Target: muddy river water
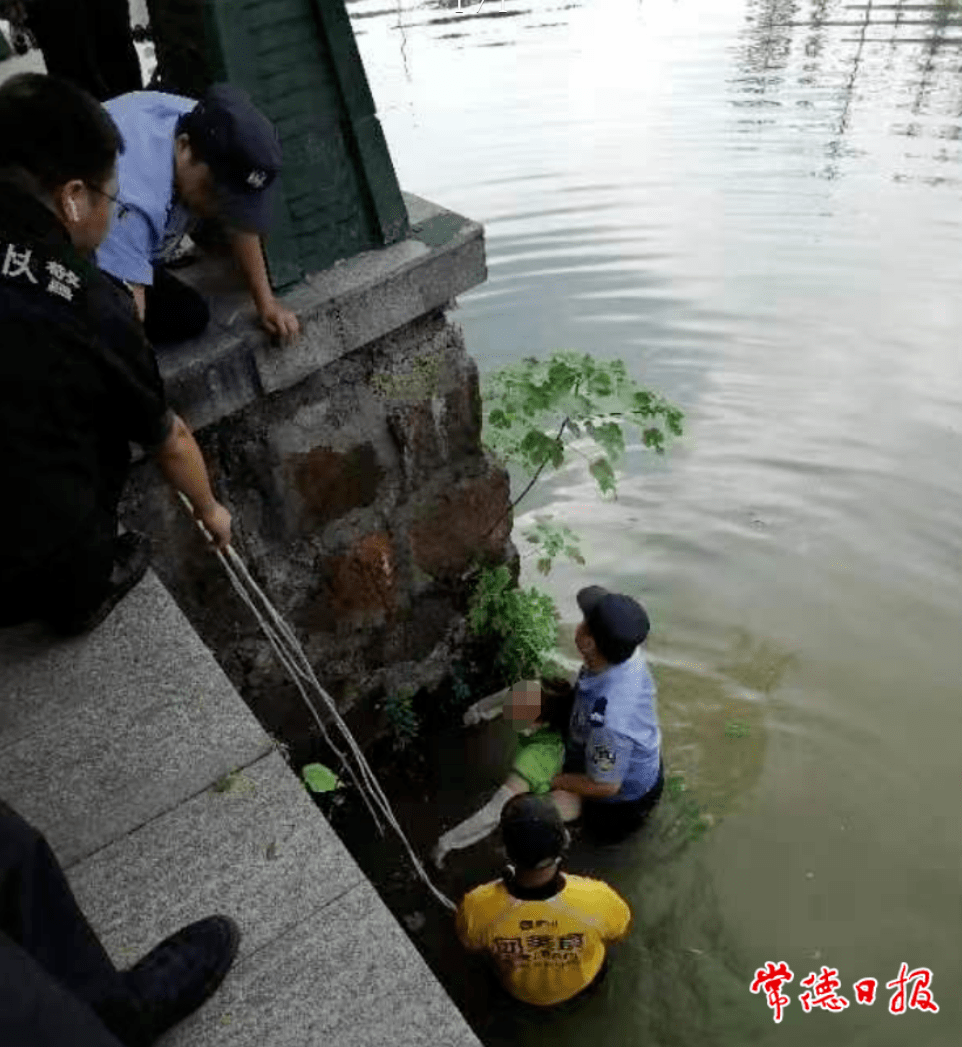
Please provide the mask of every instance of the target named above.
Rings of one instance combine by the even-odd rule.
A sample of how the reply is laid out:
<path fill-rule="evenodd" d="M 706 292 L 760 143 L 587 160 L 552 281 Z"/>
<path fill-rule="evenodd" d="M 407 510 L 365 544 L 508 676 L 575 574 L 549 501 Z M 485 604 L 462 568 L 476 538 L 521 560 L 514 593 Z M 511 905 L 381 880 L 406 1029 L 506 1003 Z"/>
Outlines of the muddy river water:
<path fill-rule="evenodd" d="M 687 412 L 685 437 L 661 460 L 630 443 L 615 501 L 602 499 L 581 457 L 541 481 L 517 510 L 516 537 L 542 512 L 581 534 L 587 567 L 560 561 L 546 579 L 525 559 L 521 583 L 549 591 L 562 611 L 564 654 L 575 659 L 576 588 L 595 582 L 641 598 L 654 622 L 648 655 L 657 680 L 667 763 L 712 824 L 699 838 L 677 847 L 679 807 L 667 805 L 645 835 L 613 853 L 577 856 L 583 870 L 605 876 L 632 904 L 637 923 L 599 999 L 565 1022 L 513 1032 L 517 1042 L 581 1045 L 797 1044 L 946 1047 L 959 1041 L 962 670 L 962 5 L 789 0 L 486 0 L 485 5 L 357 0 L 348 7 L 402 186 L 485 224 L 490 278 L 454 312 L 483 375 L 523 357 L 569 347 L 624 362 L 636 380 L 669 396 Z M 930 970 L 937 1012 L 888 1010 L 901 963 Z M 798 982 L 824 966 L 837 970 L 847 1010 L 804 1012 Z M 748 984 L 765 963 L 785 961 L 794 974 L 782 1023 Z M 869 976 L 880 982 L 875 1004 L 858 1004 L 852 983 Z M 475 741 L 453 739 L 452 769 Z M 451 820 L 466 812 L 468 802 L 448 799 Z"/>

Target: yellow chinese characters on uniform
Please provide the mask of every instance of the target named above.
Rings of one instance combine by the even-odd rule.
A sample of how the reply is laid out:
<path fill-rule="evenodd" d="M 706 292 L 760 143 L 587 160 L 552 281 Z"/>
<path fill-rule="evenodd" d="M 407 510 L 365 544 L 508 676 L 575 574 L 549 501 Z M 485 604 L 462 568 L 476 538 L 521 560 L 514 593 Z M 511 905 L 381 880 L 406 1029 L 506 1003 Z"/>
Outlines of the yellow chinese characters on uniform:
<path fill-rule="evenodd" d="M 605 945 L 625 937 L 632 918 L 626 902 L 608 885 L 592 879 L 564 873 L 565 885 L 560 892 L 545 900 L 525 900 L 514 897 L 500 880 L 480 886 L 467 894 L 457 909 L 456 924 L 459 939 L 468 950 L 485 952 L 494 960 L 504 988 L 518 999 L 533 1005 L 550 1006 L 571 998 L 591 983 L 604 963 Z"/>

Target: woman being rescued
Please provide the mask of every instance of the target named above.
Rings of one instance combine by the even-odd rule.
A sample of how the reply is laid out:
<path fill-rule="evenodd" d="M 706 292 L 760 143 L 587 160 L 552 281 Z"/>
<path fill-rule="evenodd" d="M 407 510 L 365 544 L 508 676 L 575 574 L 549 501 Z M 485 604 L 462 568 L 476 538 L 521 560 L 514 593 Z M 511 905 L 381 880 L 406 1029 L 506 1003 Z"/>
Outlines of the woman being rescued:
<path fill-rule="evenodd" d="M 474 705 L 465 715 L 466 725 L 492 718 L 503 710 L 519 732 L 518 749 L 511 775 L 482 810 L 442 836 L 433 854 L 439 868 L 447 852 L 473 844 L 492 831 L 507 800 L 519 793 L 549 794 L 565 822 L 583 817 L 585 829 L 600 841 L 615 843 L 642 826 L 661 796 L 665 781 L 656 703 L 656 687 L 641 650 L 651 628 L 646 610 L 632 597 L 594 585 L 579 590 L 576 599 L 584 618 L 575 631 L 575 642 L 584 661 L 574 685 L 562 678 L 543 681 L 525 680 Z"/>
<path fill-rule="evenodd" d="M 441 869 L 448 852 L 466 848 L 482 840 L 498 827 L 502 809 L 512 796 L 530 792 L 535 795 L 550 794 L 565 822 L 576 820 L 580 814 L 579 796 L 550 790 L 552 779 L 561 772 L 565 758 L 565 737 L 574 694 L 571 684 L 561 677 L 543 681 L 533 679 L 523 680 L 474 704 L 465 712 L 464 723 L 468 726 L 503 715 L 517 731 L 517 745 L 510 774 L 488 802 L 474 814 L 441 836 L 432 854 L 436 866 Z"/>

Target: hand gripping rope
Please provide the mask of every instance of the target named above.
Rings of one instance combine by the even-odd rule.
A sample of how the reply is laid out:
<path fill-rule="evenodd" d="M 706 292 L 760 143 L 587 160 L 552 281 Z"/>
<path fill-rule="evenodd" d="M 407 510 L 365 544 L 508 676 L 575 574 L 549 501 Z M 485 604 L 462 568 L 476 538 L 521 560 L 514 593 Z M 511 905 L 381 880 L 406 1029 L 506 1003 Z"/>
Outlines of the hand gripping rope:
<path fill-rule="evenodd" d="M 384 832 L 376 807 L 403 843 L 420 878 L 439 902 L 450 910 L 456 909 L 454 903 L 434 886 L 400 826 L 380 785 L 346 724 L 338 712 L 332 699 L 321 686 L 294 633 L 265 596 L 232 546 L 228 545 L 226 554 L 215 547 L 216 553 L 237 593 L 254 614 L 277 656 L 293 680 L 301 696 L 317 723 L 325 740 L 340 761 L 368 808 L 382 836 Z M 332 740 L 305 686 L 320 696 L 356 761 L 359 775 Z M 181 492 L 177 493 L 209 543 L 213 540 L 206 527 L 195 515 L 190 500 Z M 258 599 L 262 606 L 258 607 L 253 597 Z"/>

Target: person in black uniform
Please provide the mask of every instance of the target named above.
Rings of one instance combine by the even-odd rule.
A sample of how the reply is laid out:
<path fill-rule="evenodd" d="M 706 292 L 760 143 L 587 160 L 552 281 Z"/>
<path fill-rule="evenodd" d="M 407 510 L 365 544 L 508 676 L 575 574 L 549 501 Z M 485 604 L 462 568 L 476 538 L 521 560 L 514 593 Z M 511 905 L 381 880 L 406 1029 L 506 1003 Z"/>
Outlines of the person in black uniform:
<path fill-rule="evenodd" d="M 129 458 L 128 438 L 155 449 L 167 480 L 189 497 L 219 545 L 230 542 L 230 514 L 213 499 L 200 451 L 185 425 L 168 409 L 153 353 L 135 316 L 131 293 L 92 265 L 88 255 L 108 231 L 116 188 L 116 155 L 124 146 L 112 119 L 92 97 L 64 80 L 25 72 L 0 85 L 0 433 L 0 469 L 5 511 L 0 516 L 0 598 L 7 625 L 36 614 L 73 626 L 99 617 L 131 583 L 133 554 L 147 540 L 135 537 L 117 557 L 116 501 Z M 79 909 L 56 859 L 40 833 L 0 800 L 0 1045 L 43 1047 L 147 1047 L 212 995 L 235 960 L 240 933 L 234 920 L 216 914 L 171 935 L 128 971 L 117 971 Z M 121 581 L 109 581 L 113 558 L 121 561 Z"/>
<path fill-rule="evenodd" d="M 80 909 L 65 876 L 44 836 L 0 799 L 0 1045 L 10 1047 L 151 1047 L 163 1034 L 198 1008 L 215 992 L 235 960 L 241 934 L 234 920 L 216 915 L 195 922 L 169 936 L 127 971 L 118 971 Z"/>
<path fill-rule="evenodd" d="M 42 52 L 48 74 L 67 79 L 102 101 L 130 92 L 141 90 L 143 85 L 140 63 L 131 32 L 129 0 L 0 0 L 0 15 L 29 28 Z"/>
<path fill-rule="evenodd" d="M 200 450 L 185 423 L 169 409 L 152 348 L 145 339 L 129 289 L 97 268 L 89 256 L 109 230 L 116 193 L 116 157 L 124 144 L 110 116 L 91 97 L 64 80 L 26 72 L 0 86 L 0 325 L 4 331 L 0 356 L 0 484 L 8 510 L 0 515 L 0 627 L 40 618 L 61 634 L 74 635 L 97 626 L 148 568 L 149 539 L 131 531 L 117 538 L 118 502 L 129 465 L 131 440 L 153 454 L 169 484 L 186 495 L 221 549 L 230 543 L 231 514 L 214 499 Z"/>

